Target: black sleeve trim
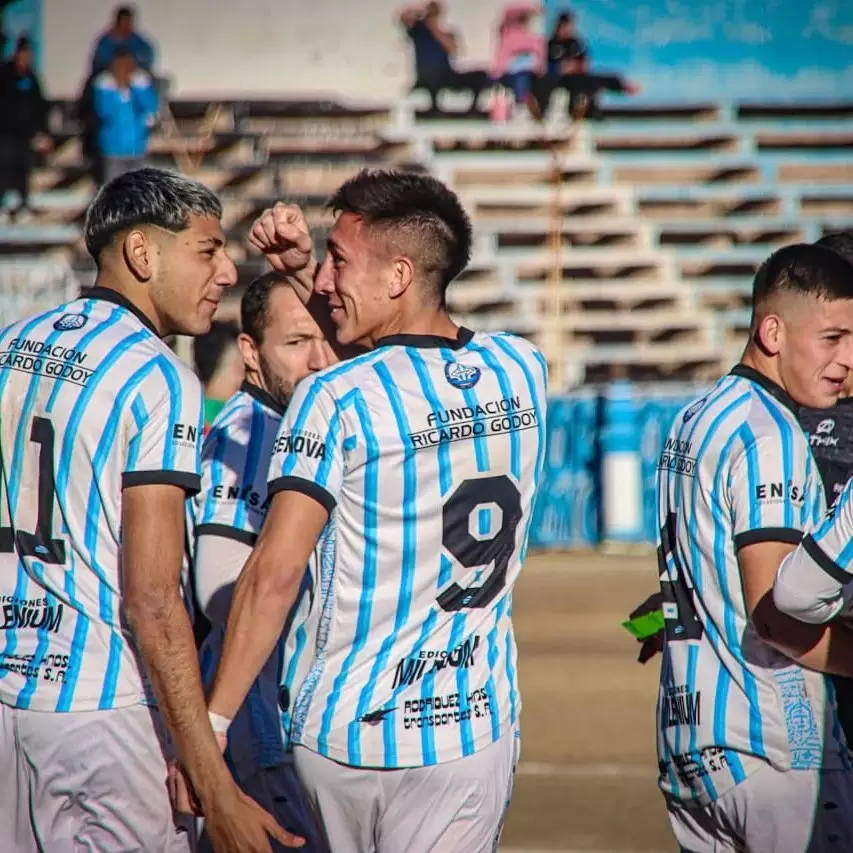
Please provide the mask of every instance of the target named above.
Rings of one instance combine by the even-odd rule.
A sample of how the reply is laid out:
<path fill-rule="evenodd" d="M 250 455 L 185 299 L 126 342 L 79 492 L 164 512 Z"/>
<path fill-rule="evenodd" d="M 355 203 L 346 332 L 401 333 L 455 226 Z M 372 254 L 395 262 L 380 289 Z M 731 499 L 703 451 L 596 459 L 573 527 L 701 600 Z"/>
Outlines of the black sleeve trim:
<path fill-rule="evenodd" d="M 122 473 L 122 488 L 143 485 L 174 485 L 182 488 L 190 494 L 199 493 L 202 481 L 198 475 L 185 472 L 164 470 L 159 471 L 146 471 L 126 472 Z"/>
<path fill-rule="evenodd" d="M 767 542 L 780 542 L 799 545 L 803 538 L 803 531 L 791 528 L 773 527 L 750 530 L 734 536 L 735 549 L 739 550 L 747 546 Z"/>
<path fill-rule="evenodd" d="M 195 533 L 197 538 L 203 535 L 210 535 L 234 540 L 252 547 L 256 544 L 258 538 L 258 534 L 233 527 L 234 526 L 212 523 L 206 523 L 196 527 Z"/>
<path fill-rule="evenodd" d="M 807 535 L 804 539 L 802 544 L 805 551 L 815 564 L 831 577 L 839 583 L 843 585 L 847 585 L 853 581 L 853 576 L 849 573 L 841 568 L 823 552 L 814 540 L 811 535 Z"/>
<path fill-rule="evenodd" d="M 284 476 L 271 481 L 268 485 L 268 494 L 270 498 L 278 492 L 287 490 L 299 492 L 317 501 L 331 514 L 336 505 L 336 499 L 324 488 L 308 480 L 291 476 Z"/>

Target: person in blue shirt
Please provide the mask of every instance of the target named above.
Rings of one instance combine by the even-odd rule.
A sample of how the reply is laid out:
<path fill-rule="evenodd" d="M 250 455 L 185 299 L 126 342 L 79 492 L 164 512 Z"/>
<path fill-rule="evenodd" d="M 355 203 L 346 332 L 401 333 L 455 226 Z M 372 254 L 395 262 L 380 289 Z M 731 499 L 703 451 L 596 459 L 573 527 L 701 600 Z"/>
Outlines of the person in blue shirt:
<path fill-rule="evenodd" d="M 129 5 L 116 8 L 113 27 L 99 37 L 92 55 L 92 73 L 96 74 L 109 69 L 117 50 L 124 49 L 133 56 L 137 67 L 151 73 L 155 57 L 154 46 L 134 29 L 135 19 L 135 9 Z"/>
<path fill-rule="evenodd" d="M 109 71 L 104 72 L 95 79 L 93 86 L 93 104 L 98 123 L 98 148 L 103 161 L 103 181 L 107 182 L 118 175 L 143 165 L 147 151 L 150 128 L 155 124 L 158 105 L 158 98 L 152 79 L 146 72 L 136 68 L 133 56 L 123 48 L 119 48 L 114 55 Z"/>

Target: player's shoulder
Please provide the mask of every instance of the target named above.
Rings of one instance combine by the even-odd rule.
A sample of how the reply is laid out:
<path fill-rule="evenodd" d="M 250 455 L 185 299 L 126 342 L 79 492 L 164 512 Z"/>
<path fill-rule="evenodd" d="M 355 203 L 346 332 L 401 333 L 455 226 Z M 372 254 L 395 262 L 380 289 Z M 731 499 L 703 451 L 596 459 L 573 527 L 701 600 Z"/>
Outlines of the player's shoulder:
<path fill-rule="evenodd" d="M 256 431 L 261 430 L 265 433 L 271 428 L 276 429 L 282 417 L 283 412 L 272 405 L 265 403 L 260 394 L 254 396 L 245 384 L 224 405 L 213 421 L 205 439 L 205 447 L 225 440 L 234 441 L 243 445 L 247 445 Z"/>
<path fill-rule="evenodd" d="M 314 398 L 319 394 L 326 393 L 337 399 L 348 389 L 362 386 L 367 378 L 375 376 L 375 368 L 378 363 L 394 358 L 396 348 L 388 347 L 382 347 L 357 355 L 347 360 L 327 367 L 312 374 L 300 381 L 294 399 Z"/>
<path fill-rule="evenodd" d="M 474 332 L 471 341 L 473 345 L 489 349 L 502 359 L 510 359 L 516 361 L 520 359 L 531 364 L 545 365 L 545 359 L 540 350 L 529 340 L 518 335 L 506 332 Z"/>

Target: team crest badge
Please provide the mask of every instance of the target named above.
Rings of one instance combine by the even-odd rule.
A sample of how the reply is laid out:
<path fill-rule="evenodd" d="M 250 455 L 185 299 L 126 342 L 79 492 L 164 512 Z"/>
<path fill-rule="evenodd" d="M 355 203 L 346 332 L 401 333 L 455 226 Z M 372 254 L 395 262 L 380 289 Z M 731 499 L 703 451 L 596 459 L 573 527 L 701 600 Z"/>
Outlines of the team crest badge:
<path fill-rule="evenodd" d="M 54 329 L 58 331 L 69 331 L 81 329 L 88 322 L 88 317 L 83 314 L 65 314 L 54 323 Z"/>
<path fill-rule="evenodd" d="M 481 373 L 479 368 L 454 362 L 446 362 L 444 371 L 446 379 L 451 386 L 461 390 L 466 390 L 475 386 L 479 380 Z"/>

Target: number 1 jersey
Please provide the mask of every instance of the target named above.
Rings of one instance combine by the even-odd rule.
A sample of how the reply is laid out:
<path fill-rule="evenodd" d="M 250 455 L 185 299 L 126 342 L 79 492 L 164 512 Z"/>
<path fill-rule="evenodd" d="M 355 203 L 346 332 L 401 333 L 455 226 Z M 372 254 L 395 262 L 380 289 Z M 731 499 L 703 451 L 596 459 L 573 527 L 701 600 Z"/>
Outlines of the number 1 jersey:
<path fill-rule="evenodd" d="M 741 548 L 764 542 L 798 542 L 821 518 L 826 508 L 823 485 L 806 437 L 797 420 L 797 406 L 779 386 L 749 367 L 738 365 L 706 395 L 678 414 L 666 440 L 658 465 L 658 518 L 661 530 L 658 554 L 666 634 L 657 711 L 660 784 L 664 791 L 682 799 L 708 804 L 766 762 L 778 769 L 850 769 L 849 755 L 838 723 L 830 678 L 796 664 L 760 640 L 748 615 L 737 556 Z"/>
<path fill-rule="evenodd" d="M 170 484 L 196 492 L 200 483 L 201 391 L 197 377 L 162 342 L 147 319 L 117 293 L 96 287 L 85 297 L 0 331 L 0 616 L 0 701 L 8 705 L 42 711 L 91 711 L 153 702 L 144 672 L 122 614 L 120 552 L 122 488 L 146 484 Z"/>
<path fill-rule="evenodd" d="M 327 507 L 331 517 L 311 561 L 316 601 L 307 621 L 293 626 L 284 646 L 286 669 L 296 656 L 309 655 L 312 663 L 294 698 L 291 738 L 320 754 L 353 766 L 388 768 L 431 765 L 472 754 L 513 730 L 520 708 L 516 677 L 516 650 L 511 621 L 512 590 L 524 559 L 533 499 L 544 456 L 546 369 L 541 355 L 527 342 L 511 336 L 474 334 L 462 328 L 457 339 L 403 335 L 383 339 L 374 351 L 319 373 L 300 384 L 274 444 L 268 492 L 297 489 Z"/>

